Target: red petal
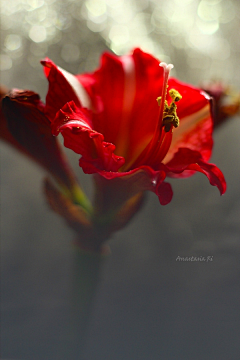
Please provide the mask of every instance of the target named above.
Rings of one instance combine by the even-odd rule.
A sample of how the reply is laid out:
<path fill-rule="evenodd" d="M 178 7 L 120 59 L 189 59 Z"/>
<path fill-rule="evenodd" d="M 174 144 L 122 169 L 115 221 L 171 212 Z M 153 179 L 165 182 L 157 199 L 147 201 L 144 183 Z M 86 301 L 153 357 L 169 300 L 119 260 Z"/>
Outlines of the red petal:
<path fill-rule="evenodd" d="M 223 174 L 219 168 L 216 165 L 204 162 L 205 161 L 199 161 L 198 164 L 192 164 L 188 166 L 188 169 L 193 170 L 195 170 L 204 174 L 208 177 L 210 184 L 214 186 L 217 186 L 219 190 L 221 195 L 223 195 L 226 191 L 226 182 Z"/>
<path fill-rule="evenodd" d="M 55 137 L 52 135 L 51 130 L 50 123 L 41 110 L 44 107 L 39 98 L 39 95 L 31 91 L 18 90 L 16 89 L 3 99 L 3 108 L 5 116 L 8 122 L 8 127 L 10 132 L 13 137 L 15 142 L 20 145 L 20 149 L 36 161 L 42 166 L 53 174 L 56 179 L 67 186 L 71 189 L 72 184 L 76 182 L 75 177 L 70 170 L 63 154 Z"/>
<path fill-rule="evenodd" d="M 124 83 L 124 73 L 121 61 L 119 57 L 106 53 L 101 57 L 101 65 L 99 70 L 89 76 L 89 79 L 92 78 L 92 88 L 91 90 L 94 97 L 98 97 L 101 103 L 102 113 L 98 114 L 95 122 L 93 118 L 94 130 L 103 134 L 106 141 L 108 142 L 115 143 L 119 129 L 119 126 L 121 122 L 123 101 Z"/>
<path fill-rule="evenodd" d="M 172 188 L 170 184 L 165 182 L 161 182 L 157 187 L 157 191 L 156 192 L 157 194 L 161 205 L 166 205 L 171 202 L 173 195 L 173 193 Z"/>
<path fill-rule="evenodd" d="M 49 83 L 49 88 L 46 99 L 46 107 L 45 112 L 51 122 L 52 122 L 56 114 L 66 103 L 70 101 L 74 101 L 78 107 L 82 106 L 86 107 L 91 108 L 91 101 L 87 93 L 81 84 L 76 77 L 64 70 L 56 66 L 50 59 L 46 59 L 41 62 L 44 67 L 45 74 L 48 79 Z"/>
<path fill-rule="evenodd" d="M 100 69 L 91 75 L 89 74 L 78 77 L 80 81 L 97 104 L 98 109 L 102 109 L 102 114 L 93 114 L 93 125 L 95 130 L 102 133 L 107 141 L 116 144 L 116 154 L 126 157 L 126 161 L 133 162 L 149 142 L 155 129 L 159 111 L 156 99 L 161 93 L 163 71 L 159 66 L 159 61 L 150 55 L 143 52 L 139 49 L 135 49 L 132 55 L 120 57 L 108 54 L 102 56 Z"/>
<path fill-rule="evenodd" d="M 140 154 L 150 141 L 153 135 L 158 119 L 159 108 L 156 99 L 161 94 L 163 77 L 163 69 L 159 67 L 159 61 L 150 55 L 141 51 L 140 49 L 136 49 L 133 53 L 132 57 L 135 65 L 135 82 L 136 90 L 134 102 L 132 107 L 131 122 L 128 127 L 129 134 L 128 135 L 130 144 L 128 150 L 128 155 L 126 159 L 126 164 L 130 161 L 133 162 Z"/>
<path fill-rule="evenodd" d="M 226 190 L 226 183 L 223 175 L 221 171 L 213 164 L 209 164 L 204 161 L 200 153 L 191 150 L 186 148 L 180 148 L 173 158 L 170 162 L 166 164 L 166 171 L 168 176 L 179 177 L 186 177 L 191 175 L 196 171 L 201 172 L 207 176 L 209 180 L 211 185 L 217 186 L 221 194 L 224 194 Z"/>
<path fill-rule="evenodd" d="M 180 148 L 185 147 L 200 152 L 204 160 L 208 160 L 210 158 L 213 144 L 212 138 L 213 124 L 211 113 L 210 97 L 200 89 L 195 88 L 171 78 L 169 81 L 169 89 L 174 88 L 182 95 L 182 99 L 177 104 L 177 114 L 180 119 L 180 123 L 179 127 L 173 130 L 173 137 L 171 146 L 167 155 L 163 162 L 166 163 L 172 158 L 174 153 Z"/>
<path fill-rule="evenodd" d="M 0 107 L 0 139 L 6 142 L 15 148 L 23 153 L 23 154 L 32 158 L 30 153 L 22 146 L 18 143 L 18 142 L 13 136 L 9 130 L 6 116 L 4 114 L 2 107 L 2 100 L 6 95 L 9 92 L 8 89 L 2 86 L 0 86 L 0 98 L 1 102 Z"/>
<path fill-rule="evenodd" d="M 172 78 L 170 78 L 168 82 L 169 88 L 168 86 L 169 91 L 171 88 L 175 89 L 182 95 L 182 99 L 177 103 L 177 112 L 179 117 L 182 118 L 193 114 L 197 112 L 202 109 L 205 105 L 209 104 L 210 96 L 204 92 L 204 91 L 198 88 L 193 87 L 188 84 L 181 82 L 176 79 Z M 168 98 L 169 100 L 169 96 L 168 94 Z"/>
<path fill-rule="evenodd" d="M 91 164 L 98 169 L 94 172 L 101 170 L 116 171 L 124 164 L 124 158 L 114 155 L 115 146 L 113 144 L 105 142 L 102 134 L 92 129 L 91 124 L 90 112 L 86 109 L 81 109 L 77 108 L 73 101 L 65 105 L 57 114 L 52 125 L 53 132 L 56 136 L 60 131 L 64 138 L 64 145 L 77 153 L 82 155 L 82 162 L 83 170 L 89 173 L 89 171 L 84 168 L 84 164 L 87 163 Z"/>
<path fill-rule="evenodd" d="M 164 205 L 171 201 L 172 195 L 171 191 L 168 185 L 161 186 L 166 176 L 165 171 L 155 171 L 146 165 L 125 173 L 99 171 L 100 176 L 96 176 L 97 182 L 97 193 L 99 197 L 97 203 L 97 208 L 100 208 L 102 212 L 115 211 L 119 208 L 129 199 L 140 192 L 148 190 L 154 192 L 159 198 L 160 203 Z"/>

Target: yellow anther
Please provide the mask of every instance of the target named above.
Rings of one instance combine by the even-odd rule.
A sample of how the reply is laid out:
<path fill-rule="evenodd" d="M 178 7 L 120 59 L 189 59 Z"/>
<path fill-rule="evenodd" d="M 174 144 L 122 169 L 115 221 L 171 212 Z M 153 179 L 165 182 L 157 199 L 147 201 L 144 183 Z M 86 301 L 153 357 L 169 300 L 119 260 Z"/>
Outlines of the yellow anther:
<path fill-rule="evenodd" d="M 177 117 L 179 116 L 175 116 L 173 121 L 173 125 L 175 128 L 179 126 L 180 122 L 179 118 Z"/>
<path fill-rule="evenodd" d="M 178 91 L 174 89 L 171 89 L 169 92 L 170 97 L 171 97 L 174 102 L 177 102 L 182 99 L 182 97 Z"/>
<path fill-rule="evenodd" d="M 158 106 L 160 106 L 161 102 L 161 98 L 162 98 L 160 95 L 159 98 L 158 96 L 156 100 L 158 104 Z"/>
<path fill-rule="evenodd" d="M 170 105 L 169 106 L 166 100 L 164 105 L 163 120 L 163 124 L 165 128 L 165 132 L 169 132 L 171 128 L 171 126 L 172 124 L 175 128 L 179 126 L 179 119 L 176 112 L 177 108 L 175 102 L 180 101 L 182 97 L 179 92 L 174 89 L 169 90 L 169 94 L 172 99 L 172 101 Z"/>

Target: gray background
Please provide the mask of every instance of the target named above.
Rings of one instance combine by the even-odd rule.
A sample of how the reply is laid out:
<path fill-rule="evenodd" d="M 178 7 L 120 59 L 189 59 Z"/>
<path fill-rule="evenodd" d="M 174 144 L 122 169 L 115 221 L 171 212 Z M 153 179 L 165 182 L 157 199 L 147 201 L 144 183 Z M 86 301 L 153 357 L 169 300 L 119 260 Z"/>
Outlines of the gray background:
<path fill-rule="evenodd" d="M 111 255 L 102 262 L 101 276 L 94 303 L 83 358 L 87 360 L 143 360 L 147 359 L 180 360 L 238 360 L 240 355 L 239 331 L 240 327 L 239 303 L 240 293 L 239 277 L 240 235 L 239 137 L 240 123 L 238 115 L 214 132 L 215 145 L 211 161 L 219 166 L 226 178 L 228 189 L 224 196 L 220 197 L 217 189 L 210 186 L 206 178 L 200 174 L 188 179 L 171 181 L 175 193 L 172 202 L 163 208 L 155 195 L 150 193 L 143 208 L 126 228 L 114 235 L 110 241 Z M 42 181 L 46 173 L 6 144 L 1 144 L 1 357 L 5 359 L 25 360 L 78 359 L 69 347 L 68 338 L 72 288 L 74 284 L 74 249 L 72 245 L 75 236 L 62 220 L 49 210 L 42 193 Z M 11 22 L 11 27 L 2 26 L 2 65 L 2 81 L 9 87 L 29 88 L 38 92 L 44 97 L 47 87 L 41 68 L 35 60 L 47 55 L 59 65 L 74 73 L 86 70 L 92 70 L 97 66 L 100 53 L 109 46 L 114 47 L 99 30 L 92 33 L 89 14 L 82 10 L 81 17 L 73 16 L 73 2 L 42 2 L 48 5 L 48 11 L 55 3 L 57 14 L 71 20 L 69 27 L 57 29 L 56 38 L 61 32 L 61 39 L 57 41 L 55 37 L 36 43 L 25 33 L 30 31 L 23 21 L 30 11 L 26 6 L 11 12 L 7 6 L 2 14 Z M 217 60 L 193 48 L 178 49 L 170 39 L 172 35 L 160 34 L 155 30 L 146 35 L 154 43 L 163 41 L 163 57 L 170 53 L 170 60 L 174 62 L 177 74 L 184 81 L 199 83 L 203 80 L 221 74 L 225 81 L 239 87 L 239 45 L 236 31 L 239 27 L 237 2 L 231 2 L 236 6 L 235 17 L 227 23 L 221 23 L 216 33 L 219 38 L 229 40 L 230 52 L 229 57 Z M 68 156 L 86 191 L 90 193 L 89 179 L 78 166 L 78 157 L 67 150 Z M 190 51 L 202 63 L 203 58 L 216 66 L 216 74 L 213 66 L 193 68 L 185 63 L 190 57 Z M 213 256 L 213 262 L 176 262 L 177 256 Z M 79 49 L 76 58 L 67 59 L 62 48 L 70 42 Z M 149 14 L 167 2 L 152 2 L 140 12 Z M 21 46 L 16 48 L 17 37 L 7 38 L 8 34 L 21 36 Z M 113 26 L 115 20 L 106 19 L 106 28 Z M 118 54 L 125 50 L 118 44 Z M 21 5 L 34 3 L 20 1 Z M 187 1 L 198 5 L 200 1 Z M 163 17 L 164 30 L 167 25 Z M 85 2 L 78 2 L 82 7 Z"/>

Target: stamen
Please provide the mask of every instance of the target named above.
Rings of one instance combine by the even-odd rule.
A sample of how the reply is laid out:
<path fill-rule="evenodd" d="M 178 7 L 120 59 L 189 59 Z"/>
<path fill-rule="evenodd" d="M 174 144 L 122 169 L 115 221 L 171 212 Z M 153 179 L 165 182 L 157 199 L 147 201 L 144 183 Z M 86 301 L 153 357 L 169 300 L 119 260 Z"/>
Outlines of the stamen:
<path fill-rule="evenodd" d="M 170 105 L 169 106 L 166 100 L 164 106 L 162 125 L 163 123 L 165 131 L 165 132 L 169 132 L 171 128 L 171 126 L 172 124 L 175 128 L 179 126 L 179 119 L 176 112 L 177 107 L 175 103 L 181 100 L 182 97 L 178 91 L 174 89 L 169 90 L 169 94 L 172 99 L 172 101 Z"/>
<path fill-rule="evenodd" d="M 164 71 L 163 85 L 162 90 L 162 95 L 160 99 L 158 98 L 157 100 L 160 107 L 159 112 L 160 112 L 159 117 L 159 123 L 160 127 L 162 125 L 164 108 L 166 98 L 168 78 L 171 70 L 174 66 L 173 64 L 167 64 L 164 62 L 162 62 L 158 65 L 162 67 L 163 67 Z M 159 103 L 160 101 L 160 105 Z"/>
<path fill-rule="evenodd" d="M 176 102 L 180 101 L 182 98 L 181 94 L 176 90 L 175 89 L 171 89 L 170 91 L 169 89 L 169 94 L 173 101 Z"/>
<path fill-rule="evenodd" d="M 148 144 L 135 161 L 131 166 L 136 167 L 145 164 L 146 160 L 152 164 L 159 164 L 166 155 L 171 144 L 172 136 L 172 132 L 170 132 L 173 126 L 177 127 L 179 123 L 179 120 L 176 114 L 176 107 L 175 102 L 181 100 L 181 95 L 174 89 L 170 90 L 170 95 L 173 100 L 169 106 L 167 100 L 166 100 L 168 84 L 168 80 L 171 69 L 174 67 L 172 64 L 167 64 L 162 62 L 158 65 L 163 68 L 163 78 L 162 91 L 161 95 L 156 99 L 159 107 L 159 111 L 158 120 L 156 124 L 155 130 L 152 138 Z"/>
<path fill-rule="evenodd" d="M 182 98 L 181 94 L 176 90 L 174 89 L 169 90 L 169 94 L 172 99 L 172 101 L 170 105 L 169 106 L 166 100 L 166 94 L 168 85 L 167 84 L 169 74 L 173 66 L 172 64 L 166 65 L 168 64 L 162 62 L 158 65 L 164 68 L 164 79 L 163 83 L 162 96 L 161 96 L 156 99 L 160 108 L 159 122 L 158 123 L 160 127 L 164 126 L 164 128 L 165 132 L 169 132 L 172 124 L 175 128 L 179 126 L 179 119 L 176 112 L 177 107 L 175 103 L 181 100 Z"/>

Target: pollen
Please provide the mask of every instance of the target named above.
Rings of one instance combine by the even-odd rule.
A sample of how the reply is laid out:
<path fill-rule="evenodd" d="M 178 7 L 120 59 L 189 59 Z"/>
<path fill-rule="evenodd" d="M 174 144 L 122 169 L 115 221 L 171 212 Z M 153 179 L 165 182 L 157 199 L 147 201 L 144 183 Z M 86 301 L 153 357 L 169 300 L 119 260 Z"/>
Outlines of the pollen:
<path fill-rule="evenodd" d="M 160 95 L 159 98 L 158 96 L 156 100 L 158 104 L 158 106 L 160 106 L 161 102 L 161 98 L 162 98 Z"/>
<path fill-rule="evenodd" d="M 170 91 L 169 89 L 169 94 L 172 100 L 171 104 L 169 106 L 167 101 L 165 99 L 164 106 L 163 115 L 163 119 L 162 123 L 166 132 L 169 132 L 172 126 L 172 124 L 175 128 L 179 126 L 179 118 L 178 118 L 176 110 L 177 110 L 176 102 L 180 101 L 182 98 L 181 94 L 176 90 L 175 89 L 171 89 Z M 161 103 L 161 97 L 159 97 L 155 100 L 157 100 L 159 107 Z"/>
<path fill-rule="evenodd" d="M 169 94 L 173 101 L 176 102 L 180 101 L 182 98 L 182 97 L 178 91 L 174 89 L 170 89 L 172 90 L 169 90 Z"/>

